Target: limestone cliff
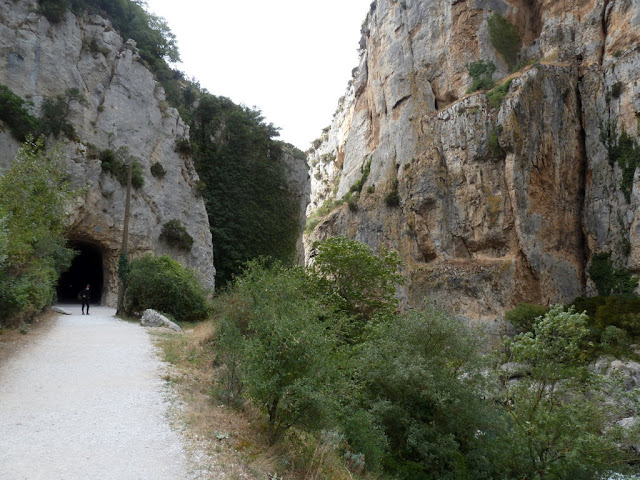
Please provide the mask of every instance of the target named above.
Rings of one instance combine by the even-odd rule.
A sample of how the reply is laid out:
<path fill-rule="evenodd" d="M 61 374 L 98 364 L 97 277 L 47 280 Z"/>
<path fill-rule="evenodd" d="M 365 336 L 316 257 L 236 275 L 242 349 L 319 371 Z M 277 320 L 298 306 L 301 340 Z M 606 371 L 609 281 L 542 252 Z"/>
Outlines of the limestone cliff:
<path fill-rule="evenodd" d="M 190 159 L 176 152 L 176 142 L 188 138 L 188 130 L 175 109 L 168 107 L 163 90 L 142 62 L 133 42 L 127 42 L 118 35 L 109 21 L 97 16 L 76 16 L 68 12 L 62 22 L 53 25 L 38 13 L 36 0 L 0 0 L 0 84 L 6 85 L 16 94 L 31 101 L 33 113 L 38 112 L 45 98 L 53 98 L 77 88 L 84 101 L 71 102 L 67 120 L 75 128 L 76 136 L 61 147 L 69 157 L 69 168 L 76 186 L 86 188 L 70 217 L 70 240 L 96 246 L 102 254 L 104 270 L 103 303 L 114 305 L 117 288 L 117 261 L 121 245 L 124 213 L 125 189 L 113 176 L 103 172 L 96 152 L 123 147 L 141 163 L 144 185 L 132 193 L 129 249 L 134 257 L 149 252 L 169 254 L 184 265 L 196 270 L 209 288 L 215 286 L 211 238 L 208 219 L 203 200 L 196 193 L 198 177 Z M 179 220 L 194 241 L 189 250 L 170 247 L 161 237 L 162 225 L 171 220 Z M 10 163 L 20 144 L 0 127 L 0 169 Z M 151 174 L 150 167 L 158 162 L 162 167 L 165 176 Z"/>
<path fill-rule="evenodd" d="M 383 245 L 397 249 L 403 256 L 410 281 L 404 293 L 407 303 L 416 304 L 428 297 L 460 314 L 479 319 L 495 318 L 519 301 L 542 303 L 566 302 L 595 289 L 587 270 L 595 253 L 610 252 L 617 263 L 634 272 L 640 272 L 640 185 L 633 161 L 625 163 L 614 155 L 615 147 L 623 141 L 632 147 L 639 132 L 640 101 L 639 70 L 640 5 L 629 0 L 532 0 L 379 0 L 373 3 L 362 30 L 360 63 L 332 123 L 309 153 L 312 170 L 311 215 L 326 201 L 349 200 L 322 217 L 306 241 L 343 233 L 375 247 Z M 498 13 L 518 28 L 521 35 L 520 63 L 513 74 L 490 40 L 488 20 Z M 468 65 L 481 59 L 497 66 L 492 79 L 507 92 L 503 100 L 483 91 L 467 94 L 471 81 Z"/>

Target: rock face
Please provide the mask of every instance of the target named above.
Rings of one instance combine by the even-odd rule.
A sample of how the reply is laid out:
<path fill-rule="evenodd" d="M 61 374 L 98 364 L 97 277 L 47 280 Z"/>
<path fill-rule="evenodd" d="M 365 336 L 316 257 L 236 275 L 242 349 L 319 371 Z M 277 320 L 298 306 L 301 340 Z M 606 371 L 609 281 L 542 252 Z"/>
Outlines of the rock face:
<path fill-rule="evenodd" d="M 125 147 L 142 165 L 143 187 L 132 191 L 129 237 L 129 250 L 134 257 L 150 252 L 169 254 L 179 262 L 197 271 L 207 287 L 213 288 L 215 274 L 209 225 L 203 201 L 195 192 L 198 177 L 190 160 L 176 153 L 176 142 L 188 138 L 188 130 L 175 109 L 168 107 L 163 90 L 141 61 L 134 42 L 122 40 L 108 21 L 98 16 L 77 17 L 69 12 L 61 23 L 52 25 L 37 12 L 37 2 L 29 0 L 0 0 L 0 84 L 5 84 L 16 94 L 33 102 L 33 110 L 36 115 L 45 98 L 54 98 L 72 89 L 78 89 L 85 101 L 71 102 L 68 118 L 78 136 L 60 147 L 69 159 L 69 167 L 75 186 L 84 188 L 82 197 L 70 214 L 70 240 L 98 246 L 103 258 L 104 280 L 103 303 L 114 306 L 117 294 L 117 262 L 122 240 L 125 188 L 111 175 L 102 172 L 101 163 L 94 152 Z M 193 240 L 193 247 L 187 251 L 170 247 L 161 237 L 162 225 L 171 220 L 180 220 Z M 19 146 L 7 131 L 0 131 L 0 170 L 11 162 Z M 167 173 L 162 179 L 152 175 L 149 168 L 158 162 Z"/>
<path fill-rule="evenodd" d="M 373 3 L 362 30 L 360 64 L 329 128 L 310 152 L 312 189 L 309 216 L 327 201 L 351 199 L 324 216 L 307 239 L 307 250 L 311 241 L 345 233 L 376 248 L 382 245 L 397 249 L 406 262 L 406 273 L 410 280 L 403 293 L 406 304 L 419 304 L 426 296 L 454 312 L 476 319 L 494 319 L 520 301 L 544 304 L 570 301 L 577 296 L 595 291 L 587 270 L 593 255 L 610 251 L 617 266 L 640 272 L 640 185 L 634 163 L 625 168 L 613 153 L 615 145 L 635 142 L 639 132 L 640 100 L 639 68 L 640 4 L 627 0 L 535 0 L 527 2 L 516 0 L 378 0 Z M 512 73 L 491 42 L 487 20 L 498 13 L 520 29 L 522 44 L 520 56 L 522 68 Z M 486 92 L 466 93 L 472 81 L 467 65 L 480 59 L 494 63 L 496 86 L 511 80 L 505 99 L 490 101 Z"/>

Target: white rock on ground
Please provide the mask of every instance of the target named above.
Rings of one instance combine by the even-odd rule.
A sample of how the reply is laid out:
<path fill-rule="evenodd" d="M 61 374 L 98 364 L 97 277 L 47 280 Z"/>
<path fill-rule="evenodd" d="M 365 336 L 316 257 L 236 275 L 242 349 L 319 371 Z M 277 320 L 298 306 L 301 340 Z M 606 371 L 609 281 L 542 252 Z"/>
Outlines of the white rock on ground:
<path fill-rule="evenodd" d="M 163 315 L 156 311 L 152 309 L 148 309 L 143 312 L 141 320 L 141 325 L 145 327 L 164 327 L 169 328 L 175 331 L 182 333 L 183 331 L 181 327 Z"/>
<path fill-rule="evenodd" d="M 169 405 L 162 377 L 162 367 L 149 337 L 140 326 L 115 319 L 113 308 L 93 307 L 91 316 L 80 316 L 79 307 L 75 315 L 58 317 L 52 329 L 2 365 L 0 371 L 0 476 L 3 480 L 48 479 L 137 480 L 141 479 L 170 480 L 188 479 L 187 463 L 181 437 L 169 427 L 167 415 Z"/>

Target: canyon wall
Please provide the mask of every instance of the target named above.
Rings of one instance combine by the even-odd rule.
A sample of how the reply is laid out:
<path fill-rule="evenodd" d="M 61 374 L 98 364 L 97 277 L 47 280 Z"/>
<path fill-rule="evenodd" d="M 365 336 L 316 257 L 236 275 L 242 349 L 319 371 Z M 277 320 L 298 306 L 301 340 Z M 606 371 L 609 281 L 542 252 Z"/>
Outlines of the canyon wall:
<path fill-rule="evenodd" d="M 609 252 L 616 265 L 640 273 L 639 179 L 635 172 L 640 110 L 639 65 L 640 4 L 627 0 L 378 0 L 373 3 L 361 30 L 360 63 L 331 123 L 309 153 L 312 187 L 308 212 L 312 228 L 306 239 L 308 256 L 315 240 L 342 233 L 376 248 L 383 246 L 398 249 L 405 262 L 405 272 L 409 280 L 401 295 L 407 306 L 430 300 L 471 319 L 493 320 L 521 301 L 544 304 L 569 302 L 577 296 L 596 293 L 588 272 L 594 254 Z M 522 42 L 518 65 L 512 69 L 491 42 L 488 23 L 497 13 L 518 28 Z M 472 82 L 468 66 L 479 59 L 496 65 L 493 80 L 507 92 L 503 99 L 495 100 L 495 91 L 466 93 Z M 629 145 L 630 161 L 615 155 L 617 145 Z"/>
<path fill-rule="evenodd" d="M 6 85 L 17 95 L 32 102 L 31 111 L 37 116 L 44 101 L 77 89 L 82 99 L 70 102 L 67 120 L 74 128 L 76 134 L 58 145 L 66 156 L 74 185 L 84 190 L 70 213 L 69 237 L 71 241 L 89 244 L 99 249 L 103 256 L 104 280 L 103 304 L 115 305 L 117 290 L 117 262 L 121 246 L 124 216 L 125 188 L 115 177 L 102 169 L 99 152 L 124 148 L 141 164 L 144 186 L 132 190 L 129 236 L 129 251 L 134 258 L 145 253 L 169 254 L 182 264 L 195 270 L 208 288 L 213 288 L 215 272 L 208 218 L 203 200 L 197 193 L 198 177 L 190 158 L 177 152 L 180 141 L 188 139 L 188 130 L 176 110 L 168 106 L 163 90 L 143 63 L 133 42 L 121 38 L 108 20 L 97 16 L 76 16 L 68 12 L 62 22 L 52 25 L 38 11 L 38 2 L 29 0 L 0 0 L 0 84 Z M 171 247 L 161 234 L 163 225 L 172 220 L 179 220 L 193 239 L 192 248 Z M 0 169 L 8 167 L 20 145 L 5 128 L 0 128 Z M 151 166 L 157 163 L 163 167 L 164 176 L 151 174 Z M 52 137 L 47 142 L 52 145 L 57 140 Z"/>

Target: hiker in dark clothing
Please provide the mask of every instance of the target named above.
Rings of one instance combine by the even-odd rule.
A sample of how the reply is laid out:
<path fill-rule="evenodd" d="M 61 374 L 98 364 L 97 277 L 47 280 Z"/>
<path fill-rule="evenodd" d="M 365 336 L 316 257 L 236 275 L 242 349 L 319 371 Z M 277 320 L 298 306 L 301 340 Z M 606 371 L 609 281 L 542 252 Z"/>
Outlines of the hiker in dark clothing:
<path fill-rule="evenodd" d="M 86 305 L 86 314 L 89 315 L 89 310 L 91 295 L 90 286 L 88 283 L 85 289 L 81 291 L 80 296 L 82 304 L 82 312 L 83 316 L 85 314 L 84 310 Z"/>

